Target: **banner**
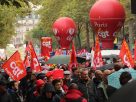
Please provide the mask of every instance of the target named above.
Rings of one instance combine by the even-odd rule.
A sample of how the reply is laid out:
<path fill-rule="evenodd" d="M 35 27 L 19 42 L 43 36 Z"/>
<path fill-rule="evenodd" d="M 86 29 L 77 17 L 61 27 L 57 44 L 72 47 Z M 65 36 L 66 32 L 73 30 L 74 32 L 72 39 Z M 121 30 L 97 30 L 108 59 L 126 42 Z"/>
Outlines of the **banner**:
<path fill-rule="evenodd" d="M 92 66 L 93 65 L 92 67 L 94 68 L 94 70 L 98 69 L 96 68 L 99 67 L 103 66 L 103 62 L 101 53 L 99 41 L 98 36 L 96 36 L 95 46 L 94 51 L 94 55 L 92 60 L 93 60 Z"/>
<path fill-rule="evenodd" d="M 25 57 L 23 64 L 24 63 L 25 68 L 30 67 L 30 62 L 31 64 L 30 59 L 31 61 L 30 57 L 30 55 L 29 57 L 27 53 Z"/>
<path fill-rule="evenodd" d="M 122 43 L 122 44 L 119 56 L 121 59 L 124 65 L 126 65 L 130 68 L 133 68 L 134 66 L 134 61 L 132 57 L 131 53 L 127 44 L 125 40 L 125 38 Z"/>
<path fill-rule="evenodd" d="M 63 79 L 64 77 L 64 71 L 60 69 L 54 69 L 56 70 L 48 71 L 46 74 L 47 78 L 48 77 L 52 76 L 54 81 L 55 78 L 56 79 Z"/>
<path fill-rule="evenodd" d="M 32 71 L 37 72 L 41 72 L 41 67 L 38 61 L 34 48 L 31 42 L 28 44 L 28 46 L 30 50 L 30 55 L 31 59 L 30 57 L 31 61 L 31 65 Z"/>
<path fill-rule="evenodd" d="M 76 67 L 77 67 L 78 63 L 76 57 L 76 50 L 74 44 L 74 42 L 72 42 L 72 49 L 70 57 L 69 70 L 71 70 L 71 68 Z"/>
<path fill-rule="evenodd" d="M 5 71 L 13 80 L 18 81 L 24 77 L 25 75 L 26 77 L 26 70 L 24 66 L 23 61 L 21 59 L 20 54 L 17 50 L 3 65 L 2 67 Z"/>
<path fill-rule="evenodd" d="M 47 61 L 50 57 L 50 52 L 52 52 L 52 38 L 50 37 L 42 37 L 41 40 L 41 56 L 45 56 L 45 58 Z"/>

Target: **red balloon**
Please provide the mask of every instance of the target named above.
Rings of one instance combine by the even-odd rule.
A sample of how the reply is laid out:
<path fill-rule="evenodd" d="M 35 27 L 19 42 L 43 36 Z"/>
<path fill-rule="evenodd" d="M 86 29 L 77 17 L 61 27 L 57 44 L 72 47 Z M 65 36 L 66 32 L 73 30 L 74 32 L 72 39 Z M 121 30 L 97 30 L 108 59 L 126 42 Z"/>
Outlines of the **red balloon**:
<path fill-rule="evenodd" d="M 98 0 L 92 7 L 89 14 L 90 18 L 90 22 L 92 27 L 96 34 L 98 34 L 100 40 L 102 44 L 102 48 L 105 49 L 109 49 L 113 48 L 113 41 L 114 43 L 116 33 L 120 30 L 124 23 L 125 19 L 125 11 L 122 5 L 120 4 L 118 0 Z"/>
<path fill-rule="evenodd" d="M 72 41 L 72 40 L 76 33 L 76 25 L 74 21 L 70 18 L 66 17 L 62 17 L 58 19 L 54 22 L 53 27 L 53 31 L 56 38 L 62 49 L 69 49 L 70 44 Z"/>

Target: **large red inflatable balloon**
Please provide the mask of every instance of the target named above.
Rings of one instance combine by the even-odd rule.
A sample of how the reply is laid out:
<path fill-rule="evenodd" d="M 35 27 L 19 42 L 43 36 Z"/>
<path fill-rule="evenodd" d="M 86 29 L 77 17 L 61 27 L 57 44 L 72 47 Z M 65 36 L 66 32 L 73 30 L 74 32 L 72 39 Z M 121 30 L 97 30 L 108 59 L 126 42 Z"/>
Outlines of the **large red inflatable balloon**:
<path fill-rule="evenodd" d="M 54 22 L 53 27 L 53 31 L 56 38 L 62 49 L 69 49 L 70 44 L 72 40 L 76 33 L 76 25 L 74 21 L 70 18 L 66 17 L 62 17 L 58 19 Z"/>
<path fill-rule="evenodd" d="M 90 18 L 90 22 L 93 29 L 96 34 L 98 34 L 100 40 L 102 44 L 102 49 L 111 49 L 113 48 L 113 44 L 115 37 L 116 33 L 120 30 L 124 23 L 125 19 L 125 11 L 123 7 L 119 2 L 118 0 L 98 0 L 92 7 L 89 14 Z"/>

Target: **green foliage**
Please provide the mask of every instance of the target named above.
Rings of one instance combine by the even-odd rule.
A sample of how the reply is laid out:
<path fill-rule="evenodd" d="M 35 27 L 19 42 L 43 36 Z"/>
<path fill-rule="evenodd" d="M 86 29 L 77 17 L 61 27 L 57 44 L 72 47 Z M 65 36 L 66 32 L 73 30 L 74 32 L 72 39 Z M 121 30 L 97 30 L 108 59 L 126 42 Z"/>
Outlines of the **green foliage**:
<path fill-rule="evenodd" d="M 14 34 L 15 36 L 15 30 L 17 17 L 19 16 L 23 17 L 24 16 L 28 13 L 30 12 L 30 8 L 27 6 L 26 5 L 26 1 L 24 0 L 25 1 L 21 0 L 0 0 L 0 5 L 1 3 L 0 8 L 0 37 L 1 35 L 0 40 L 0 47 L 6 47 L 6 45 L 10 42 L 12 37 L 13 37 Z"/>
<path fill-rule="evenodd" d="M 31 2 L 35 5 L 42 5 L 44 0 L 28 0 Z"/>
<path fill-rule="evenodd" d="M 44 36 L 46 36 L 45 33 L 42 28 L 37 28 L 32 30 L 33 36 L 31 37 L 35 38 L 38 38 L 39 39 Z"/>
<path fill-rule="evenodd" d="M 15 21 L 16 14 L 15 11 L 14 13 L 15 9 L 14 7 L 1 6 L 0 4 L 0 37 L 1 35 L 0 40 L 0 47 L 5 47 L 6 45 L 10 40 L 12 36 L 13 34 L 14 36 L 15 29 L 14 31 Z"/>
<path fill-rule="evenodd" d="M 1 5 L 14 6 L 18 8 L 23 7 L 27 5 L 28 5 L 28 0 L 0 0 L 0 3 Z"/>
<path fill-rule="evenodd" d="M 85 22 L 89 23 L 89 12 L 92 5 L 95 1 L 96 0 L 81 0 L 83 1 L 79 0 L 46 0 L 48 1 L 44 1 L 43 8 L 40 12 L 41 20 L 39 26 L 43 28 L 44 29 L 46 33 L 51 34 L 52 34 L 52 25 L 56 19 L 60 18 L 58 17 L 62 17 L 66 16 L 72 18 L 76 22 L 78 30 L 78 37 L 76 38 L 80 39 L 81 38 L 79 36 L 83 37 L 84 38 L 86 36 L 85 31 L 86 30 L 84 25 L 87 23 Z M 82 33 L 82 35 L 79 34 Z M 54 36 L 52 35 L 51 35 L 52 37 Z M 79 39 L 79 44 L 80 42 L 80 41 Z"/>

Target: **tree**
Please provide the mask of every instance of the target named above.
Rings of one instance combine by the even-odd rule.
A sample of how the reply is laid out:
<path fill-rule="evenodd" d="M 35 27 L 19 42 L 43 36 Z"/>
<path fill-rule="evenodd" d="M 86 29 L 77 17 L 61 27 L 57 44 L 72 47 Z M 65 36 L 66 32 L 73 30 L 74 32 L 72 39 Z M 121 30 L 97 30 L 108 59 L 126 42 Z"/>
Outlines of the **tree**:
<path fill-rule="evenodd" d="M 8 42 L 9 42 L 11 37 L 14 33 L 15 18 L 16 15 L 14 11 L 14 8 L 5 6 L 1 6 L 0 4 L 0 13 L 1 11 L 0 18 L 0 37 L 1 35 L 0 40 L 0 47 L 5 47 Z"/>
<path fill-rule="evenodd" d="M 14 6 L 16 1 L 14 0 L 1 0 L 0 3 L 1 4 L 3 5 L 0 5 L 0 37 L 1 35 L 0 40 L 0 47 L 6 47 L 6 45 L 11 41 L 11 37 L 12 39 L 13 35 L 17 34 L 15 32 L 15 29 L 17 17 L 21 15 L 21 16 L 25 14 L 29 11 L 28 8 L 28 6 L 25 6 L 25 5 L 21 7 L 17 8 L 17 6 Z M 22 4 L 24 2 L 20 3 L 22 2 L 17 2 Z"/>
<path fill-rule="evenodd" d="M 48 33 L 52 34 L 52 30 L 51 30 L 53 22 L 58 18 L 64 16 L 70 17 L 76 21 L 78 30 L 77 36 L 78 40 L 79 48 L 81 47 L 81 43 L 83 40 L 81 41 L 80 37 L 84 37 L 85 34 L 87 39 L 86 41 L 87 41 L 86 43 L 88 47 L 89 45 L 89 37 L 90 39 L 89 34 L 90 36 L 89 30 L 90 32 L 89 23 L 89 16 L 88 16 L 90 8 L 95 0 L 83 0 L 82 2 L 79 0 L 53 0 L 51 1 L 45 1 L 43 7 L 44 8 L 40 11 L 41 17 L 41 22 L 39 26 L 43 27 L 44 28 L 46 33 Z M 79 34 L 83 33 L 82 34 L 82 35 Z"/>
<path fill-rule="evenodd" d="M 0 0 L 0 3 L 1 5 L 14 6 L 18 8 L 20 7 L 24 7 L 25 5 L 29 5 L 28 0 Z"/>

